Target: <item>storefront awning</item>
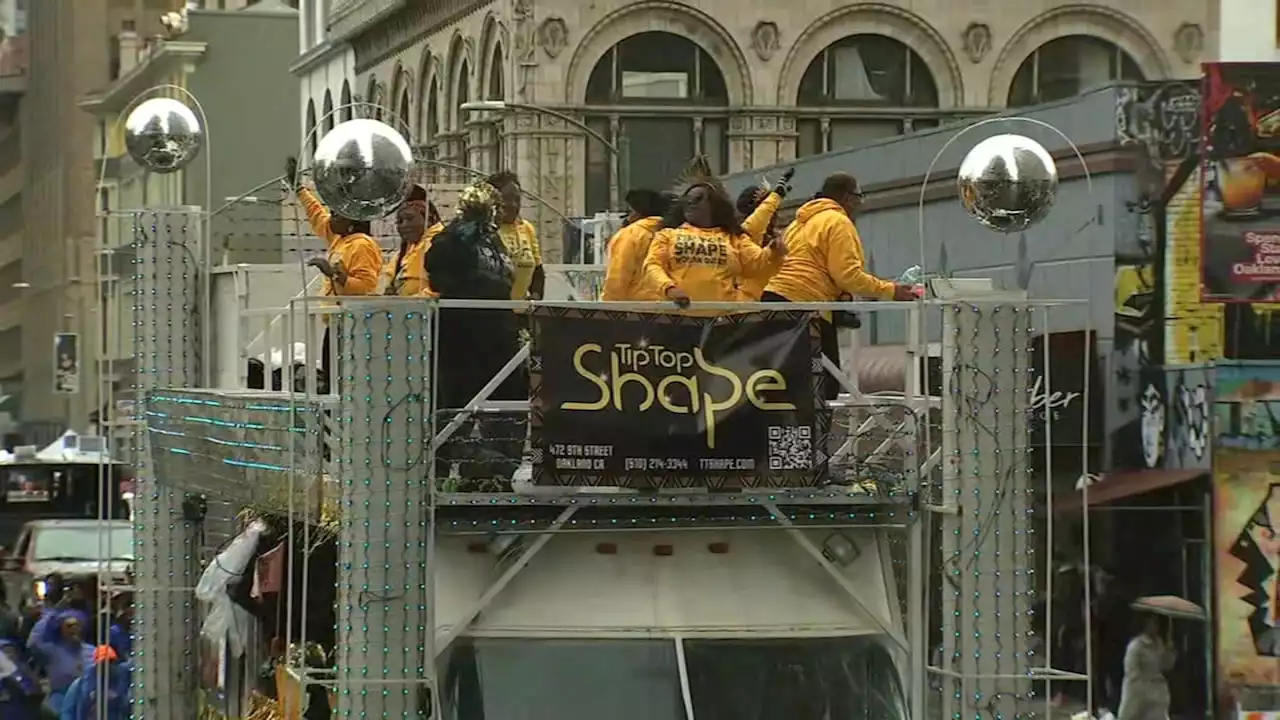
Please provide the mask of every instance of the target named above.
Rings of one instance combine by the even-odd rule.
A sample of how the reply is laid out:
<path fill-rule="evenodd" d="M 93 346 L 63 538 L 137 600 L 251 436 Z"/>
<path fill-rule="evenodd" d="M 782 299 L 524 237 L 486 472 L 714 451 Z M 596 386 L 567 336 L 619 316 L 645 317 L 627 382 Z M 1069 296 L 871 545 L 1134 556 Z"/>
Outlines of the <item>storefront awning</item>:
<path fill-rule="evenodd" d="M 1093 507 L 1177 485 L 1199 478 L 1209 472 L 1204 469 L 1149 469 L 1143 470 L 1109 472 L 1088 486 L 1088 505 Z M 1080 511 L 1086 496 L 1084 490 L 1078 490 L 1073 493 L 1055 498 L 1054 512 Z"/>

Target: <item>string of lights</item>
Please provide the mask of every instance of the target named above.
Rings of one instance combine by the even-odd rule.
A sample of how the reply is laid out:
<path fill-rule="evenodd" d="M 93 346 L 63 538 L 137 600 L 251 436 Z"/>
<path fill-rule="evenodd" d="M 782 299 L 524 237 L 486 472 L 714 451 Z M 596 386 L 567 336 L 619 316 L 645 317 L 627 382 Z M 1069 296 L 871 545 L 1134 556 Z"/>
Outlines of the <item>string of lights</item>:
<path fill-rule="evenodd" d="M 191 717 L 195 715 L 196 675 L 189 671 L 178 674 L 179 687 L 171 687 L 172 669 L 196 667 L 196 613 L 191 590 L 198 567 L 197 537 L 183 513 L 184 493 L 157 481 L 144 422 L 126 422 L 122 430 L 135 468 L 135 546 L 134 627 L 146 629 L 135 637 L 133 688 L 135 718 Z M 130 393 L 135 408 L 152 389 L 197 385 L 200 378 L 198 293 L 199 271 L 190 244 L 199 240 L 198 224 L 189 212 L 133 212 L 130 227 L 133 273 L 129 280 L 132 311 L 131 345 L 135 364 Z"/>

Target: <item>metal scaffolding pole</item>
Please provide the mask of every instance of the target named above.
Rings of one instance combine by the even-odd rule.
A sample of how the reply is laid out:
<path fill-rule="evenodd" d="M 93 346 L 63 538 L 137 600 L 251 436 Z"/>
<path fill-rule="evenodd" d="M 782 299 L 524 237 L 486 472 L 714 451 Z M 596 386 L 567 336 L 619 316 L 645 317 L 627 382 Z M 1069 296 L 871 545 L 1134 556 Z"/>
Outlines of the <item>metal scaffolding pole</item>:
<path fill-rule="evenodd" d="M 134 655 L 134 718 L 195 718 L 197 711 L 197 660 L 195 651 L 197 616 L 193 593 L 198 566 L 198 553 L 191 525 L 183 517 L 184 492 L 157 483 L 144 421 L 139 416 L 124 425 L 129 458 L 136 470 L 135 509 L 135 623 L 138 631 Z M 153 389 L 199 386 L 201 371 L 201 334 L 207 319 L 200 316 L 201 250 L 201 226 L 199 209 L 178 210 L 138 211 L 132 218 L 134 264 L 133 281 L 133 347 L 136 366 L 133 385 L 136 414 L 141 413 L 141 399 Z"/>
<path fill-rule="evenodd" d="M 334 419 L 341 418 L 340 448 L 342 524 L 338 541 L 339 559 L 337 653 L 338 716 L 342 717 L 413 718 L 427 716 L 435 674 L 434 664 L 422 660 L 433 656 L 429 606 L 432 589 L 429 571 L 428 470 L 429 417 L 431 317 L 424 305 L 389 300 L 383 303 L 360 302 L 331 317 L 330 331 L 336 343 L 338 390 L 344 399 Z"/>

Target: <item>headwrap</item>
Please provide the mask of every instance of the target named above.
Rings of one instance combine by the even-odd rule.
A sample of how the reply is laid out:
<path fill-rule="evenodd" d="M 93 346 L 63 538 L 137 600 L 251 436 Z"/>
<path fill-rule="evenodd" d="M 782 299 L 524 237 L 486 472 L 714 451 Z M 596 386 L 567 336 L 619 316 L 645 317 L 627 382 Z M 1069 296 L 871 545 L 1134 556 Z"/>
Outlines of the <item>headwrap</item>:
<path fill-rule="evenodd" d="M 414 184 L 404 204 L 404 207 L 421 213 L 425 219 L 428 215 L 428 197 L 426 189 L 421 185 Z"/>

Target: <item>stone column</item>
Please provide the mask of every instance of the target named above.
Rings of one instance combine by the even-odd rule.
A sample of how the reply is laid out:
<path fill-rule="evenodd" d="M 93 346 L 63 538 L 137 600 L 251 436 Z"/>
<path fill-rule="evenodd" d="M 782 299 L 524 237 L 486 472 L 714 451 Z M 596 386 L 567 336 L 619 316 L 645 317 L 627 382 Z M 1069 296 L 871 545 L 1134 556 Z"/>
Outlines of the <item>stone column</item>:
<path fill-rule="evenodd" d="M 584 133 L 559 119 L 539 112 L 516 112 L 514 119 L 514 128 L 507 140 L 515 145 L 517 171 L 524 188 L 539 196 L 546 204 L 526 198 L 525 215 L 538 229 L 544 261 L 550 263 L 559 262 L 563 254 L 563 216 L 574 216 L 581 207 L 579 199 L 582 191 L 574 179 L 580 178 L 585 168 L 581 149 Z"/>
<path fill-rule="evenodd" d="M 940 666 L 942 717 L 1017 717 L 1032 686 L 1026 676 L 1037 660 L 1030 655 L 1033 630 L 1030 609 L 1036 594 L 1031 524 L 1029 392 L 1032 313 L 1027 308 L 1024 295 L 994 293 L 970 300 L 957 300 L 943 309 L 943 368 L 942 425 L 943 502 L 953 510 L 942 515 L 941 616 L 943 620 Z"/>
<path fill-rule="evenodd" d="M 796 125 L 794 116 L 779 114 L 742 114 L 731 118 L 729 131 L 730 145 L 730 170 L 734 172 L 777 164 L 794 160 L 796 155 Z"/>
<path fill-rule="evenodd" d="M 193 591 L 198 575 L 198 554 L 192 526 L 181 517 L 184 493 L 157 483 L 144 422 L 140 416 L 144 395 L 153 389 L 199 387 L 201 371 L 201 343 L 200 290 L 198 258 L 202 256 L 199 213 L 194 211 L 140 211 L 134 215 L 132 248 L 135 254 L 133 312 L 135 422 L 122 429 L 124 437 L 113 437 L 112 447 L 127 447 L 125 460 L 135 467 L 135 572 L 134 718 L 161 720 L 196 717 L 198 656 L 195 651 L 198 622 Z"/>
<path fill-rule="evenodd" d="M 432 332 L 425 306 L 387 303 L 357 303 L 347 307 L 334 330 L 338 338 L 338 372 L 343 400 L 334 417 L 346 418 L 340 431 L 341 527 L 338 541 L 337 634 L 336 662 L 339 690 L 337 718 L 425 718 L 428 692 L 434 677 L 434 638 L 429 601 L 432 578 L 428 565 L 428 478 L 429 405 Z"/>

